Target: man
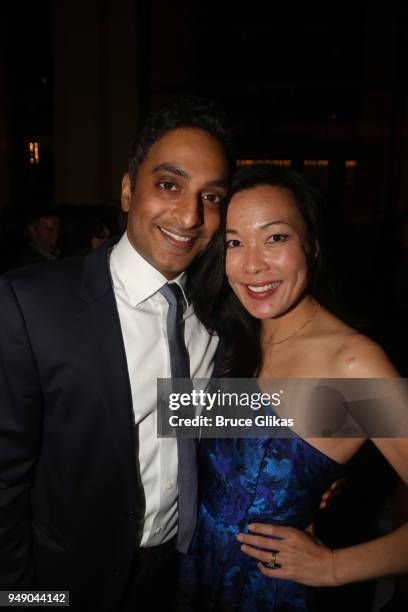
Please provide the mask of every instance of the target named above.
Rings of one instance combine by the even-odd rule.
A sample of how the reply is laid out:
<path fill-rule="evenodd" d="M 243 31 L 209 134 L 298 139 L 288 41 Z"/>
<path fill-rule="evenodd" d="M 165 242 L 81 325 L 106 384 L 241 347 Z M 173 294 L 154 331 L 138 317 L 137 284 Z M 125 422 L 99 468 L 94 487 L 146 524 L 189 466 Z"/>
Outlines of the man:
<path fill-rule="evenodd" d="M 122 183 L 122 207 L 128 214 L 127 231 L 113 249 L 107 245 L 81 259 L 66 260 L 16 272 L 0 280 L 1 319 L 0 328 L 0 589 L 57 589 L 70 591 L 70 607 L 76 610 L 144 610 L 144 603 L 168 603 L 171 570 L 175 567 L 173 548 L 186 552 L 194 528 L 196 479 L 194 442 L 156 438 L 156 378 L 172 376 L 166 322 L 170 305 L 161 291 L 170 280 L 177 284 L 184 306 L 184 335 L 189 354 L 191 376 L 209 377 L 218 341 L 209 335 L 194 316 L 185 289 L 187 267 L 208 248 L 220 223 L 220 207 L 228 189 L 227 134 L 215 109 L 198 102 L 177 102 L 150 118 L 130 151 L 129 168 Z"/>
<path fill-rule="evenodd" d="M 51 211 L 43 210 L 45 211 L 35 211 L 31 214 L 27 224 L 26 231 L 29 238 L 29 243 L 20 255 L 15 266 L 20 267 L 40 262 L 49 259 L 56 259 L 58 254 L 57 249 L 60 230 L 60 222 L 58 217 Z"/>

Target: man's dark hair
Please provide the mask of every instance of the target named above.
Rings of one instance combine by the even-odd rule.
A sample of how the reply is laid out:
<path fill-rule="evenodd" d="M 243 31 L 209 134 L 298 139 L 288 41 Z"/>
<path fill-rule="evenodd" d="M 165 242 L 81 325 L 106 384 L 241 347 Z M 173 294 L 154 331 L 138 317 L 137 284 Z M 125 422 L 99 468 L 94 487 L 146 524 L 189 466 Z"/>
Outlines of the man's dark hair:
<path fill-rule="evenodd" d="M 132 142 L 129 150 L 128 169 L 132 192 L 135 188 L 137 173 L 139 167 L 146 157 L 152 145 L 166 133 L 179 128 L 192 128 L 202 130 L 217 139 L 223 147 L 229 162 L 231 158 L 231 144 L 230 133 L 226 125 L 225 114 L 217 102 L 198 98 L 186 98 L 177 100 L 161 108 L 158 112 L 151 114 Z"/>

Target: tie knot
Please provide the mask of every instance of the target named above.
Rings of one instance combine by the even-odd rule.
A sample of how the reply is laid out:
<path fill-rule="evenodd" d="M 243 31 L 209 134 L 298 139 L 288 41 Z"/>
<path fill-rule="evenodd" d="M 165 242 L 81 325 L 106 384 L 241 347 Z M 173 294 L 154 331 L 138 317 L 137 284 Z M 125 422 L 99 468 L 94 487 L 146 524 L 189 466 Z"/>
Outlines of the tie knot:
<path fill-rule="evenodd" d="M 160 289 L 160 293 L 165 297 L 170 306 L 178 306 L 178 305 L 183 297 L 183 293 L 180 287 L 177 283 L 168 283 Z"/>

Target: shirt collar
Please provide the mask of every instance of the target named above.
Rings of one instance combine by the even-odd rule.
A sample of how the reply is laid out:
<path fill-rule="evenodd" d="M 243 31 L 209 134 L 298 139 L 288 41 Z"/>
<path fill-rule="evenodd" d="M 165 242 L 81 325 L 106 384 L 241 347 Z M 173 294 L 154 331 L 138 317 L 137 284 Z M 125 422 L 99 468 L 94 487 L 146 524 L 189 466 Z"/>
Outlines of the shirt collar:
<path fill-rule="evenodd" d="M 126 231 L 117 244 L 113 247 L 110 259 L 110 264 L 113 275 L 113 280 L 115 288 L 132 307 L 135 307 L 159 291 L 169 280 L 141 256 L 131 244 Z M 186 272 L 182 272 L 178 277 L 171 281 L 177 283 L 181 288 L 187 307 L 188 303 L 185 289 L 187 277 Z"/>

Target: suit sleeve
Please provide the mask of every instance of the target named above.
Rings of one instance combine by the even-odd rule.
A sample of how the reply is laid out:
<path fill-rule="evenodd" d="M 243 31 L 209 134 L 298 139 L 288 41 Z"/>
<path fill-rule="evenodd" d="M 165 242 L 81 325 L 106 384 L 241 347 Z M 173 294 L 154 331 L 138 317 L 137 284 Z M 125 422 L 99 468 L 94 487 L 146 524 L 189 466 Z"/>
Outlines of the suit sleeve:
<path fill-rule="evenodd" d="M 30 494 L 41 437 L 42 409 L 42 397 L 37 367 L 26 330 L 23 313 L 8 279 L 3 277 L 0 281 L 0 585 L 0 589 L 29 588 L 35 585 L 35 575 L 32 552 Z"/>

